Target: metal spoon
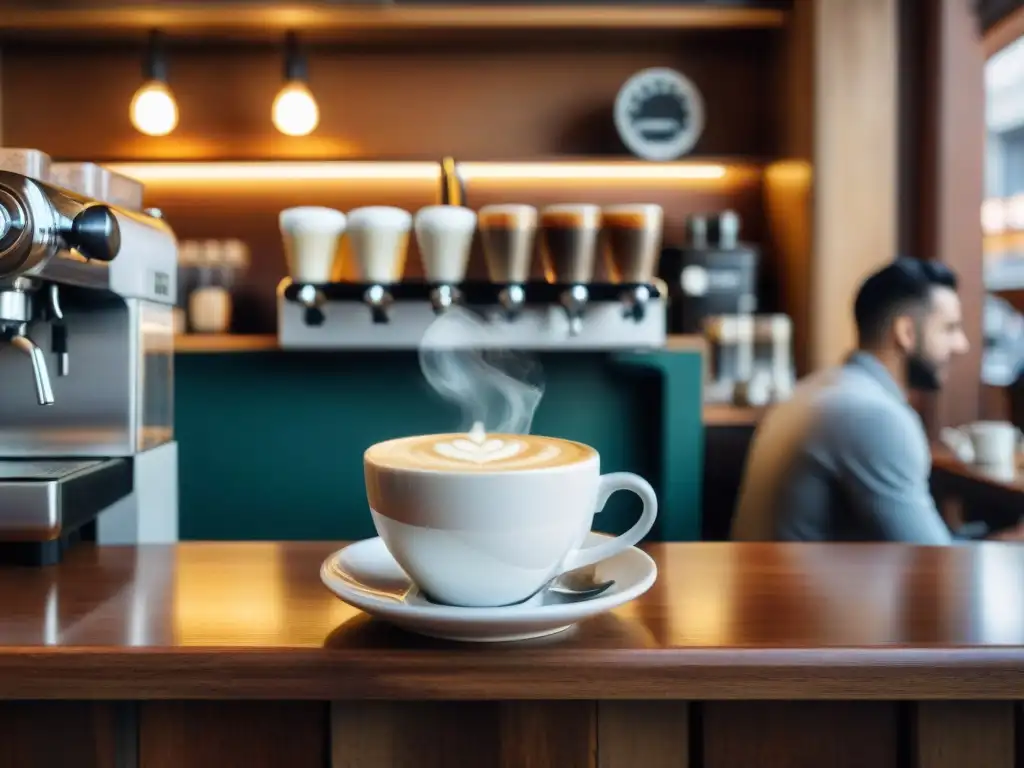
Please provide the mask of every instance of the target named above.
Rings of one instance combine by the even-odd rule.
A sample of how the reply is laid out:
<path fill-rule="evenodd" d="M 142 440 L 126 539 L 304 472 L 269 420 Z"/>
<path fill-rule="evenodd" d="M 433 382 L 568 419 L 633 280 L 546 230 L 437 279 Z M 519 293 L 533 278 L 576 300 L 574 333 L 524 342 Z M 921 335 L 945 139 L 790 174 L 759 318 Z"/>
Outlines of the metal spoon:
<path fill-rule="evenodd" d="M 593 565 L 560 574 L 546 586 L 546 590 L 560 596 L 580 600 L 594 597 L 608 590 L 615 584 L 615 580 L 595 581 L 595 569 Z"/>

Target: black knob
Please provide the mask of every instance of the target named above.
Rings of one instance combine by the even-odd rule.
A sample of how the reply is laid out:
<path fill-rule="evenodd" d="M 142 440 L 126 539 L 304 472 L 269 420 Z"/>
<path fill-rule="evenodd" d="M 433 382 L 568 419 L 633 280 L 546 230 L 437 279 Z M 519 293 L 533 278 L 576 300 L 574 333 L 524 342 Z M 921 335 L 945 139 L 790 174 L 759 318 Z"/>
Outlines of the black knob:
<path fill-rule="evenodd" d="M 121 245 L 121 236 L 119 224 L 112 211 L 105 205 L 93 205 L 84 209 L 74 218 L 70 232 L 66 234 L 69 245 L 75 248 L 86 258 L 104 261 L 111 261 L 117 256 Z"/>

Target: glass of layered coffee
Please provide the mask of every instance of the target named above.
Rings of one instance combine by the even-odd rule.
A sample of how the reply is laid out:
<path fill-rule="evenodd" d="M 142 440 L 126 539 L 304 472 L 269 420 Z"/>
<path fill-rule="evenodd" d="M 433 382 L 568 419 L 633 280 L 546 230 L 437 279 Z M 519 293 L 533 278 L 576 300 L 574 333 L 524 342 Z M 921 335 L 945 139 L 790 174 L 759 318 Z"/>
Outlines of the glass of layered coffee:
<path fill-rule="evenodd" d="M 483 206 L 478 213 L 478 224 L 489 278 L 492 283 L 502 286 L 498 299 L 509 315 L 514 315 L 521 307 L 525 300 L 524 286 L 529 277 L 537 225 L 537 210 L 533 206 L 517 204 Z"/>

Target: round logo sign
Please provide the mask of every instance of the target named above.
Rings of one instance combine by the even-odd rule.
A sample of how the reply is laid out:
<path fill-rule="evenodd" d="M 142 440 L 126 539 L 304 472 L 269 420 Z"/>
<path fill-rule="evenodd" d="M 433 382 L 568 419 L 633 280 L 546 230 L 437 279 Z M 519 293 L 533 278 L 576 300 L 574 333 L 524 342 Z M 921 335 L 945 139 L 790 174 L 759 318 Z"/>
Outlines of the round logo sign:
<path fill-rule="evenodd" d="M 614 120 L 619 136 L 628 149 L 642 159 L 654 161 L 673 160 L 690 151 L 699 139 L 704 127 L 704 109 L 702 97 L 692 82 L 680 73 L 668 68 L 649 68 L 636 73 L 621 88 L 615 101 Z"/>

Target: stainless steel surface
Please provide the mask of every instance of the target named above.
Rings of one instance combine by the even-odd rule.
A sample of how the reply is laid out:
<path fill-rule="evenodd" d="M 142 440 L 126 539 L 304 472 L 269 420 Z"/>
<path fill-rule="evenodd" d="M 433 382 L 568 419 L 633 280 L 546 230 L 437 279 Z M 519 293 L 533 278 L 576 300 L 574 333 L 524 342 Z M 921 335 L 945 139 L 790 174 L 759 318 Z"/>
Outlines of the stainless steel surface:
<path fill-rule="evenodd" d="M 593 598 L 603 593 L 615 585 L 615 580 L 609 580 L 604 582 L 596 583 L 587 586 L 575 585 L 571 583 L 563 583 L 558 580 L 556 580 L 547 587 L 547 591 L 560 596 L 578 600 Z"/>
<path fill-rule="evenodd" d="M 30 361 L 34 379 L 37 399 L 39 405 L 51 405 L 55 402 L 49 375 L 44 355 L 37 345 L 27 336 L 20 334 L 14 334 L 7 340 L 11 347 L 28 356 Z"/>
<path fill-rule="evenodd" d="M 51 329 L 51 349 L 56 358 L 57 366 L 57 375 L 61 377 L 69 375 L 69 355 L 67 345 L 67 330 L 63 311 L 60 300 L 60 287 L 56 284 L 51 284 L 49 288 L 47 313 L 52 324 Z"/>
<path fill-rule="evenodd" d="M 0 236 L 0 255 L 12 249 L 24 248 L 26 243 L 31 239 L 29 216 L 24 203 L 22 199 L 12 191 L 0 186 L 0 210 L 6 223 Z"/>
<path fill-rule="evenodd" d="M 30 293 L 26 290 L 13 287 L 7 290 L 0 290 L 0 323 L 23 324 L 29 322 L 32 318 L 32 301 Z"/>
<path fill-rule="evenodd" d="M 33 461 L 17 460 L 0 460 L 0 540 L 47 541 L 57 538 L 62 532 L 75 529 L 92 518 L 102 509 L 130 493 L 132 488 L 130 459 L 110 459 L 90 461 L 62 460 Z"/>
<path fill-rule="evenodd" d="M 660 296 L 649 300 L 644 318 L 636 321 L 624 318 L 622 304 L 618 299 L 588 302 L 580 333 L 571 336 L 566 310 L 555 302 L 521 304 L 517 312 L 510 314 L 504 304 L 478 305 L 471 309 L 485 318 L 486 324 L 481 333 L 467 332 L 453 342 L 459 347 L 546 350 L 593 350 L 654 349 L 663 347 L 666 339 L 666 303 Z M 341 300 L 328 302 L 324 308 L 324 322 L 318 325 L 309 325 L 305 319 L 306 309 L 298 302 L 284 296 L 292 284 L 286 277 L 277 288 L 278 339 L 282 348 L 320 350 L 417 350 L 425 332 L 438 319 L 431 303 L 423 299 L 394 301 L 389 310 L 389 323 L 376 325 L 363 302 Z M 506 286 L 511 293 L 520 286 Z M 76 342 L 76 361 L 81 346 Z"/>
<path fill-rule="evenodd" d="M 626 291 L 622 296 L 622 299 L 624 307 L 623 312 L 624 317 L 630 318 L 637 322 L 641 321 L 645 316 L 647 309 L 647 304 L 652 298 L 651 290 L 645 285 L 640 285 Z"/>
<path fill-rule="evenodd" d="M 11 220 L 10 215 L 5 207 L 0 207 L 0 241 L 5 237 L 11 228 Z"/>
<path fill-rule="evenodd" d="M 378 324 L 389 323 L 389 311 L 394 299 L 388 290 L 382 285 L 373 285 L 368 288 L 364 294 L 364 302 L 370 309 L 373 323 Z"/>
<path fill-rule="evenodd" d="M 10 387 L 0 399 L 0 442 L 6 455 L 37 456 L 127 456 L 173 439 L 173 343 L 172 306 L 100 295 L 80 289 L 65 292 L 63 307 L 67 326 L 75 341 L 76 367 L 67 376 L 53 379 L 54 404 L 45 409 L 38 408 L 28 387 Z M 43 348 L 52 343 L 52 324 L 39 322 L 30 325 L 30 332 Z M 10 377 L 18 376 L 12 367 L 24 362 L 6 355 L 0 346 L 0 373 L 9 364 Z"/>
<path fill-rule="evenodd" d="M 569 321 L 569 335 L 576 336 L 582 332 L 583 316 L 589 297 L 589 291 L 585 285 L 577 284 L 560 294 L 560 302 L 565 311 Z"/>
<path fill-rule="evenodd" d="M 19 175 L 0 171 L 0 205 L 9 224 L 0 238 L 0 329 L 7 344 L 0 344 L 0 372 L 8 383 L 0 404 L 0 541 L 50 541 L 105 512 L 118 531 L 141 531 L 149 511 L 139 508 L 133 475 L 134 460 L 173 445 L 173 311 L 177 289 L 177 245 L 169 226 L 155 217 L 114 207 Z M 27 476 L 28 458 L 59 459 L 77 469 L 66 477 Z M 161 498 L 150 502 L 159 517 L 176 516 L 176 497 L 161 491 Z M 160 487 L 177 484 L 176 450 L 170 451 L 173 465 L 161 464 L 168 476 Z M 55 354 L 58 376 L 50 381 L 45 355 L 32 339 Z M 29 357 L 35 381 L 34 391 L 16 384 L 28 368 L 23 357 Z M 68 357 L 68 335 L 74 338 L 76 365 L 72 372 Z M 81 468 L 81 456 L 99 459 Z M 12 479 L 11 472 L 26 474 Z"/>
<path fill-rule="evenodd" d="M 499 302 L 505 312 L 507 319 L 514 319 L 522 309 L 525 303 L 525 290 L 522 285 L 516 284 L 508 284 L 499 293 Z"/>
<path fill-rule="evenodd" d="M 165 222 L 138 212 L 101 205 L 90 199 L 18 174 L 0 171 L 0 204 L 11 222 L 7 234 L 0 239 L 0 277 L 29 276 L 48 282 L 109 290 L 121 296 L 173 302 L 176 294 L 176 240 Z M 124 259 L 115 258 L 120 250 L 130 255 Z"/>
<path fill-rule="evenodd" d="M 430 299 L 432 305 L 436 313 L 441 313 L 449 309 L 460 300 L 461 292 L 453 286 L 449 285 L 440 285 L 431 290 Z"/>
<path fill-rule="evenodd" d="M 298 297 L 299 301 L 304 307 L 312 309 L 321 307 L 325 302 L 325 297 L 322 291 L 312 285 L 302 285 L 299 290 Z"/>

